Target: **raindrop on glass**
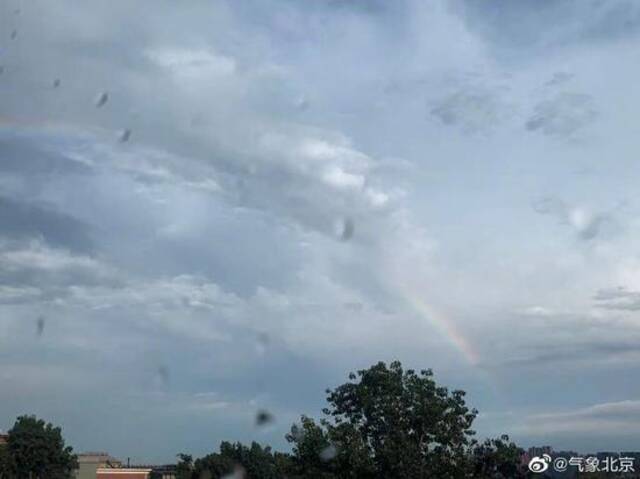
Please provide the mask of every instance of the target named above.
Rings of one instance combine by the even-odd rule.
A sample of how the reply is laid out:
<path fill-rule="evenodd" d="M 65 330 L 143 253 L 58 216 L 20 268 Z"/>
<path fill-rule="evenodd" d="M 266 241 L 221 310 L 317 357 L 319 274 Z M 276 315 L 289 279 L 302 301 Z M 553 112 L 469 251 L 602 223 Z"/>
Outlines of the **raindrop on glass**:
<path fill-rule="evenodd" d="M 160 365 L 157 370 L 158 377 L 163 385 L 166 386 L 169 382 L 169 372 L 168 368 L 164 365 Z"/>
<path fill-rule="evenodd" d="M 37 330 L 36 330 L 38 338 L 39 337 L 41 337 L 44 331 L 45 324 L 45 320 L 44 317 L 40 316 L 41 317 L 38 317 L 36 326 Z"/>
<path fill-rule="evenodd" d="M 120 135 L 119 140 L 121 143 L 125 143 L 128 142 L 131 136 L 131 130 L 127 128 L 122 131 Z"/>
<path fill-rule="evenodd" d="M 344 218 L 337 223 L 336 228 L 336 233 L 338 237 L 341 241 L 347 241 L 351 239 L 354 234 L 355 224 L 351 218 Z"/>
<path fill-rule="evenodd" d="M 108 92 L 103 92 L 96 98 L 95 105 L 98 109 L 99 108 L 103 106 L 108 102 L 109 96 Z"/>
<path fill-rule="evenodd" d="M 331 444 L 325 448 L 320 452 L 319 456 L 321 460 L 326 462 L 331 460 L 335 458 L 337 454 L 337 448 L 332 444 Z"/>
<path fill-rule="evenodd" d="M 271 413 L 265 410 L 259 410 L 256 415 L 256 416 L 255 420 L 256 426 L 260 427 L 265 426 L 273 422 L 275 418 L 274 417 Z"/>

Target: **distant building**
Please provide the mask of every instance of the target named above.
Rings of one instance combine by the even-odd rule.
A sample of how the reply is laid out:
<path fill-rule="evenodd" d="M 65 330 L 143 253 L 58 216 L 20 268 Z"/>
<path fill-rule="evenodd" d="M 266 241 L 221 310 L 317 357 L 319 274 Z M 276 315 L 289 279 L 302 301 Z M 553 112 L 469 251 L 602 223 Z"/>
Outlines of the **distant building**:
<path fill-rule="evenodd" d="M 98 469 L 105 468 L 122 468 L 122 463 L 117 459 L 104 452 L 89 452 L 87 453 L 82 453 L 77 455 L 78 463 L 78 468 L 75 474 L 75 479 L 96 479 Z"/>
<path fill-rule="evenodd" d="M 7 444 L 8 440 L 8 435 L 6 434 L 0 433 L 0 446 Z"/>
<path fill-rule="evenodd" d="M 145 465 L 141 466 L 135 466 L 141 468 L 147 468 L 151 469 L 150 479 L 176 479 L 176 465 Z"/>
<path fill-rule="evenodd" d="M 94 478 L 99 479 L 149 479 L 152 472 L 152 468 L 97 468 Z"/>
<path fill-rule="evenodd" d="M 544 454 L 551 455 L 553 454 L 553 450 L 551 446 L 542 446 L 538 447 L 533 447 L 529 448 L 527 452 L 530 458 L 543 456 Z"/>

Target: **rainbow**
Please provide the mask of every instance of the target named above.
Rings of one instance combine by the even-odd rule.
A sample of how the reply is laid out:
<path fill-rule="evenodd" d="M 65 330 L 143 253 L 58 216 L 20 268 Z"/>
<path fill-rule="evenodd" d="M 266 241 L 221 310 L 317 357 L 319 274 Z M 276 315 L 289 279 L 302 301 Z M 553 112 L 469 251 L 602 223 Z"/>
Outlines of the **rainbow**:
<path fill-rule="evenodd" d="M 446 337 L 454 348 L 460 352 L 468 363 L 474 366 L 478 365 L 479 361 L 479 356 L 475 350 L 461 331 L 454 321 L 437 311 L 435 307 L 426 303 L 419 294 L 405 290 L 403 290 L 401 294 L 406 303 L 422 318 L 426 319 L 442 336 Z"/>

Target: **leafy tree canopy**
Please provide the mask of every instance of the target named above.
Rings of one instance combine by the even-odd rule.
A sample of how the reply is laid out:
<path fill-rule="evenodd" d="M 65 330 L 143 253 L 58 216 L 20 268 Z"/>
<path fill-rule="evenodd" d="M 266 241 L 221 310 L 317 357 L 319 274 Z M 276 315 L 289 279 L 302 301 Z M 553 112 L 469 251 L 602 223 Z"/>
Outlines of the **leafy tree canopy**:
<path fill-rule="evenodd" d="M 8 433 L 8 442 L 6 446 L 6 464 L 5 477 L 9 478 L 50 479 L 69 479 L 73 477 L 73 472 L 77 467 L 77 460 L 71 447 L 65 445 L 60 428 L 33 416 L 22 416 L 17 419 L 13 427 Z"/>
<path fill-rule="evenodd" d="M 504 436 L 500 439 L 487 441 L 481 444 L 474 440 L 471 427 L 478 411 L 467 408 L 464 391 L 451 391 L 436 384 L 431 370 L 404 370 L 400 362 L 393 362 L 389 366 L 381 362 L 367 369 L 350 374 L 348 382 L 332 390 L 327 390 L 328 407 L 324 409 L 325 418 L 318 424 L 303 415 L 300 426 L 294 426 L 287 438 L 293 445 L 293 464 L 297 477 L 322 478 L 406 478 L 440 478 L 444 479 L 473 478 L 525 477 L 520 469 L 520 450 Z"/>

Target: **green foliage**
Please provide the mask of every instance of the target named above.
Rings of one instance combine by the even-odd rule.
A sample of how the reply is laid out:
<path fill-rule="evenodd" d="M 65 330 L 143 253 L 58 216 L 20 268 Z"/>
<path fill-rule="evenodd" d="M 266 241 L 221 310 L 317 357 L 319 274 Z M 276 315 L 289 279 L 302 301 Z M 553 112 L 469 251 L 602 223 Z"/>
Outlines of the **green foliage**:
<path fill-rule="evenodd" d="M 404 370 L 398 361 L 388 365 L 381 362 L 368 369 L 349 374 L 349 382 L 327 392 L 328 407 L 324 409 L 325 418 L 319 422 L 302 415 L 300 423 L 292 427 L 286 438 L 292 445 L 292 454 L 276 453 L 254 442 L 250 447 L 237 443 L 222 442 L 219 452 L 208 455 L 193 462 L 190 456 L 180 455 L 178 479 L 217 479 L 231 473 L 240 466 L 248 479 L 375 479 L 379 478 L 446 479 L 515 479 L 527 477 L 520 468 L 521 450 L 506 436 L 478 443 L 471 428 L 477 412 L 466 407 L 464 391 L 452 390 L 437 385 L 430 370 Z"/>
<path fill-rule="evenodd" d="M 33 416 L 22 416 L 17 418 L 16 422 L 8 434 L 8 442 L 6 448 L 6 455 L 8 459 L 8 468 L 6 472 L 6 478 L 53 479 L 69 479 L 73 477 L 73 472 L 77 467 L 77 460 L 70 446 L 66 446 L 60 429 Z"/>
<path fill-rule="evenodd" d="M 487 439 L 482 443 L 476 443 L 472 449 L 471 453 L 473 468 L 473 476 L 482 479 L 523 479 L 528 477 L 528 473 L 520 463 L 520 459 L 524 451 L 514 443 L 510 441 L 508 436 L 504 435 L 497 439 Z"/>
<path fill-rule="evenodd" d="M 223 477 L 242 468 L 248 478 L 271 479 L 278 479 L 282 477 L 281 471 L 287 468 L 287 456 L 282 454 L 274 454 L 269 446 L 264 448 L 254 441 L 249 447 L 238 443 L 231 443 L 226 441 L 221 443 L 219 452 L 207 455 L 195 461 L 192 477 L 196 478 L 207 477 L 214 479 Z"/>
<path fill-rule="evenodd" d="M 520 450 L 505 437 L 478 445 L 473 439 L 474 431 L 470 428 L 478 412 L 466 406 L 463 391 L 451 391 L 437 385 L 430 370 L 419 371 L 404 370 L 398 361 L 388 365 L 381 363 L 349 375 L 349 381 L 333 390 L 327 390 L 328 407 L 324 411 L 326 418 L 318 424 L 303 415 L 300 426 L 295 426 L 287 436 L 293 447 L 294 477 L 305 478 L 431 478 L 435 477 L 444 479 L 518 477 Z M 333 448 L 334 454 L 323 454 L 329 447 Z"/>
<path fill-rule="evenodd" d="M 323 428 L 319 426 L 310 418 L 302 416 L 300 425 L 293 425 L 290 432 L 286 437 L 289 442 L 293 443 L 291 473 L 293 477 L 315 479 L 334 478 L 335 465 L 331 461 L 326 459 L 327 455 L 327 451 L 331 452 L 332 444 L 327 431 Z"/>
<path fill-rule="evenodd" d="M 179 461 L 176 466 L 176 479 L 189 479 L 192 477 L 194 465 L 193 464 L 193 457 L 190 455 L 182 453 L 177 455 Z"/>
<path fill-rule="evenodd" d="M 222 442 L 219 451 L 195 460 L 189 454 L 177 454 L 176 479 L 217 479 L 225 477 L 241 477 L 249 479 L 375 479 L 379 478 L 446 479 L 521 479 L 528 477 L 520 465 L 521 450 L 507 436 L 478 442 L 473 439 L 474 431 L 470 428 L 478 412 L 466 406 L 464 391 L 452 390 L 437 385 L 430 370 L 405 370 L 398 361 L 388 365 L 381 362 L 369 368 L 350 374 L 347 382 L 327 392 L 328 407 L 323 410 L 325 417 L 318 422 L 304 415 L 299 424 L 292 427 L 286 438 L 292 445 L 292 454 L 275 452 L 254 442 L 249 446 L 238 443 Z M 32 416 L 18 417 L 5 448 L 0 447 L 0 479 L 70 479 L 78 463 L 70 447 L 65 446 L 60 429 Z"/>
<path fill-rule="evenodd" d="M 6 479 L 10 478 L 13 470 L 13 467 L 10 455 L 9 454 L 7 445 L 0 445 L 0 479 Z"/>
<path fill-rule="evenodd" d="M 358 438 L 372 460 L 377 477 L 426 477 L 453 478 L 464 477 L 467 465 L 466 449 L 474 432 L 470 429 L 477 411 L 468 409 L 465 404 L 463 391 L 448 392 L 447 388 L 437 386 L 429 369 L 417 373 L 412 370 L 404 370 L 399 362 L 392 362 L 389 367 L 381 362 L 368 369 L 349 376 L 350 381 L 332 391 L 327 391 L 330 406 L 323 411 L 334 420 L 329 427 L 332 435 L 342 444 L 342 430 Z"/>

